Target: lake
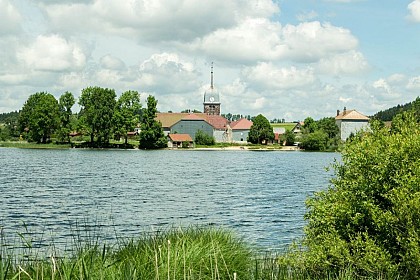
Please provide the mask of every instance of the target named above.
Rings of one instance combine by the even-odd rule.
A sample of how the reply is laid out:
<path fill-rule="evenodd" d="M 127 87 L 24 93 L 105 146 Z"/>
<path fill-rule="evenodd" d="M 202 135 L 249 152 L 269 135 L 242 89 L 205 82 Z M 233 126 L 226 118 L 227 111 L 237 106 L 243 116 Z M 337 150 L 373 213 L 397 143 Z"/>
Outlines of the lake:
<path fill-rule="evenodd" d="M 101 239 L 111 242 L 117 237 L 135 237 L 142 233 L 178 226 L 199 225 L 211 225 L 231 229 L 250 243 L 266 250 L 276 250 L 284 247 L 303 234 L 305 206 L 305 199 L 316 191 L 326 189 L 333 174 L 324 170 L 340 155 L 336 153 L 318 153 L 274 151 L 217 151 L 171 150 L 148 151 L 132 150 L 84 150 L 78 149 L 56 150 L 0 148 L 0 230 L 8 239 L 8 244 L 20 239 L 16 232 L 31 240 L 34 247 L 43 247 L 53 243 L 60 248 L 68 246 L 75 234 L 87 234 L 91 229 Z"/>

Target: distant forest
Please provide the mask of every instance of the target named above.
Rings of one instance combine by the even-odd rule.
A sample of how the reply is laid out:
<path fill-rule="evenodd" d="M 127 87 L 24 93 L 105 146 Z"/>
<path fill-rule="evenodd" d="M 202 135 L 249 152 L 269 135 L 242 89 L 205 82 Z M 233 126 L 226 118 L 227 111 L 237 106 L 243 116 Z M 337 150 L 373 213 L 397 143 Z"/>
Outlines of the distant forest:
<path fill-rule="evenodd" d="M 412 110 L 412 109 L 416 110 L 420 109 L 419 107 L 420 103 L 420 97 L 417 97 L 417 99 L 411 102 L 407 103 L 403 105 L 398 105 L 388 109 L 379 112 L 372 116 L 372 118 L 377 119 L 383 121 L 392 121 L 393 117 L 402 112 Z"/>
<path fill-rule="evenodd" d="M 4 113 L 0 113 L 0 123 L 7 123 L 14 120 L 18 120 L 17 119 L 19 115 L 19 112 L 17 111 L 13 111 L 15 112 Z"/>

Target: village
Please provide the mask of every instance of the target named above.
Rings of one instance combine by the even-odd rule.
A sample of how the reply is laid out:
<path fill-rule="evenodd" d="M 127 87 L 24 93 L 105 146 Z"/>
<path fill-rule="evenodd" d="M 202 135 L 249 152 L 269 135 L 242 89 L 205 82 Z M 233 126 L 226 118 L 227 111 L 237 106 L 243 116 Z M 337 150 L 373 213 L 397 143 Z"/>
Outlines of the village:
<path fill-rule="evenodd" d="M 163 131 L 168 138 L 168 148 L 189 148 L 194 147 L 194 143 L 196 138 L 196 134 L 200 131 L 208 136 L 213 137 L 216 143 L 226 143 L 242 145 L 247 145 L 249 133 L 253 124 L 251 120 L 243 118 L 234 121 L 230 121 L 221 115 L 221 103 L 220 92 L 214 87 L 213 74 L 213 66 L 211 72 L 211 81 L 209 89 L 204 92 L 203 113 L 199 113 L 195 112 L 191 113 L 157 113 L 156 120 L 162 124 Z M 355 110 L 348 110 L 345 106 L 343 111 L 337 110 L 335 121 L 339 131 L 339 137 L 342 141 L 346 141 L 350 136 L 355 134 L 359 131 L 368 127 L 369 119 L 370 118 Z M 281 136 L 286 132 L 286 128 L 280 124 L 273 127 L 274 139 L 263 143 L 269 145 L 276 144 L 285 145 L 286 143 Z M 305 122 L 296 122 L 291 130 L 296 136 L 297 140 L 301 134 Z M 297 147 L 299 143 L 296 142 L 292 145 Z M 140 132 L 137 128 L 136 133 Z"/>

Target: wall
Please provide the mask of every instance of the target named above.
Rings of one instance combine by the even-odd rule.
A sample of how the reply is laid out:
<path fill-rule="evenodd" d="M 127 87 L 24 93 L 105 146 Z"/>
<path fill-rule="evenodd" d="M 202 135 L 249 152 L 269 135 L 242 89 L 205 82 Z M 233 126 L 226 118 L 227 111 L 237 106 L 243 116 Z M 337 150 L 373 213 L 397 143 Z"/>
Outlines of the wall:
<path fill-rule="evenodd" d="M 340 130 L 340 134 L 341 140 L 345 141 L 352 133 L 355 134 L 359 131 L 363 129 L 367 129 L 369 126 L 368 122 L 363 120 L 364 121 L 352 120 L 337 120 L 336 123 Z"/>
<path fill-rule="evenodd" d="M 213 136 L 213 128 L 210 124 L 203 120 L 182 120 L 177 123 L 171 127 L 171 133 L 188 134 L 190 135 L 193 140 L 195 140 L 195 136 L 197 131 L 200 130 L 204 132 L 206 134 L 210 136 Z"/>

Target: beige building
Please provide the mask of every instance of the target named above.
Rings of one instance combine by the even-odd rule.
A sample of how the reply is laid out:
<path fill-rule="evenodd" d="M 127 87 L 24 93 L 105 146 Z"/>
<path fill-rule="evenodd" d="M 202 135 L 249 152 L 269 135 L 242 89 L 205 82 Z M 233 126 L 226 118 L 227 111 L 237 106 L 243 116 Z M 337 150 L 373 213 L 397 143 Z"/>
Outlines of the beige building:
<path fill-rule="evenodd" d="M 339 128 L 339 133 L 341 140 L 345 141 L 352 134 L 356 134 L 358 131 L 368 129 L 369 125 L 369 118 L 355 110 L 347 110 L 345 106 L 343 112 L 337 110 L 337 114 L 335 118 L 336 123 Z"/>

